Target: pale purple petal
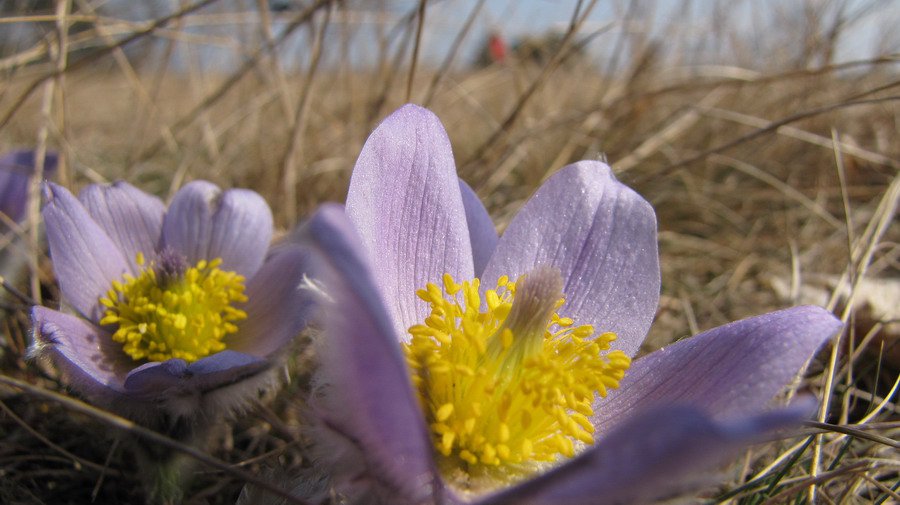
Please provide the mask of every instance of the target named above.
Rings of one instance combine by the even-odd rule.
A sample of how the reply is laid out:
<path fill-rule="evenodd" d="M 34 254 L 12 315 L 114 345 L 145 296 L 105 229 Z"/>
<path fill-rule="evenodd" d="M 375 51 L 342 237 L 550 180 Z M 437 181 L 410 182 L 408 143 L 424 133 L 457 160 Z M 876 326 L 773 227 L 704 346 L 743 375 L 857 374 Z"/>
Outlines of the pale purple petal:
<path fill-rule="evenodd" d="M 524 206 L 511 222 L 501 238 L 483 276 L 483 286 L 492 286 L 501 275 L 508 275 L 512 280 L 540 265 L 554 266 L 562 272 L 566 302 L 560 311 L 561 315 L 573 318 L 577 324 L 592 324 L 597 332 L 614 331 L 619 337 L 612 345 L 632 356 L 637 351 L 653 320 L 659 299 L 660 277 L 655 213 L 649 203 L 632 190 L 615 179 L 607 165 L 592 161 L 583 161 L 563 168 L 551 177 Z"/>
<path fill-rule="evenodd" d="M 268 369 L 270 364 L 267 360 L 230 350 L 226 350 L 209 356 L 189 364 L 180 359 L 172 359 L 162 362 L 147 363 L 130 371 L 123 385 L 130 395 L 151 400 L 171 395 L 197 394 L 205 393 L 237 383 Z"/>
<path fill-rule="evenodd" d="M 205 181 L 194 181 L 184 186 L 173 198 L 163 223 L 163 243 L 184 254 L 189 263 L 193 264 L 201 260 L 222 259 L 222 269 L 236 272 L 249 278 L 262 266 L 272 235 L 273 225 L 271 210 L 259 194 L 248 190 L 234 189 L 223 192 L 215 185 Z"/>
<path fill-rule="evenodd" d="M 131 268 L 133 273 L 139 272 L 140 268 L 136 262 L 136 257 L 139 252 L 145 256 L 147 262 L 153 260 L 159 243 L 165 206 L 161 200 L 144 192 L 125 182 L 117 182 L 111 185 L 100 185 L 96 184 L 88 186 L 80 193 L 79 199 L 93 219 L 101 226 L 123 253 Z"/>
<path fill-rule="evenodd" d="M 628 420 L 578 457 L 542 475 L 477 502 L 481 505 L 553 505 L 557 504 L 588 505 L 638 504 L 668 498 L 691 489 L 707 480 L 699 472 L 733 457 L 745 445 L 759 441 L 770 432 L 797 423 L 811 412 L 805 404 L 778 411 L 725 421 L 715 420 L 694 407 L 681 405 L 645 411 Z"/>
<path fill-rule="evenodd" d="M 282 349 L 305 327 L 314 307 L 314 299 L 309 290 L 301 289 L 301 284 L 309 268 L 309 251 L 295 246 L 282 246 L 274 249 L 265 263 L 252 279 L 248 281 L 245 292 L 248 297 L 248 302 L 240 308 L 248 313 L 247 319 L 239 323 L 239 332 L 224 339 L 228 348 L 256 356 L 266 357 Z"/>
<path fill-rule="evenodd" d="M 417 503 L 429 496 L 436 480 L 431 443 L 410 380 L 394 327 L 380 294 L 367 257 L 356 233 L 339 206 L 329 205 L 321 208 L 299 234 L 299 238 L 313 248 L 322 267 L 319 276 L 327 303 L 324 309 L 325 332 L 317 342 L 324 385 L 323 423 L 330 432 L 358 451 L 355 461 L 367 474 L 358 478 L 376 478 L 381 488 L 393 489 L 399 503 Z"/>
<path fill-rule="evenodd" d="M 27 207 L 29 188 L 29 181 L 35 169 L 36 155 L 35 151 L 29 150 L 17 150 L 0 157 L 0 212 L 16 222 L 20 222 L 24 219 Z M 53 152 L 47 152 L 44 161 L 44 176 L 49 177 L 56 169 L 58 158 L 57 154 Z"/>
<path fill-rule="evenodd" d="M 49 355 L 66 378 L 69 385 L 87 397 L 103 403 L 108 403 L 116 399 L 124 392 L 123 381 L 125 376 L 134 363 L 104 331 L 81 318 L 49 309 L 41 306 L 34 306 L 31 313 L 34 330 L 34 343 L 32 351 L 35 355 Z"/>
<path fill-rule="evenodd" d="M 771 313 L 731 323 L 678 342 L 635 361 L 617 390 L 610 391 L 609 396 L 596 402 L 593 423 L 602 431 L 634 411 L 672 403 L 689 403 L 707 411 L 717 418 L 738 416 L 760 410 L 795 377 L 799 370 L 819 348 L 839 331 L 842 323 L 820 307 L 802 306 Z"/>
<path fill-rule="evenodd" d="M 492 219 L 476 194 L 465 181 L 459 180 L 460 191 L 465 209 L 468 228 L 472 248 L 474 273 L 475 277 L 480 277 L 496 247 L 498 240 L 498 235 Z"/>
<path fill-rule="evenodd" d="M 406 105 L 392 114 L 379 125 L 366 142 L 353 171 L 348 192 L 346 212 L 357 229 L 368 252 L 375 259 L 374 272 L 389 308 L 398 335 L 407 340 L 407 329 L 428 316 L 428 305 L 415 297 L 415 291 L 424 288 L 427 282 L 440 282 L 444 273 L 449 273 L 458 279 L 471 279 L 473 275 L 472 252 L 464 207 L 449 140 L 438 118 L 428 110 L 414 105 Z"/>
<path fill-rule="evenodd" d="M 92 402 L 106 409 L 146 422 L 158 419 L 161 413 L 158 403 L 148 403 L 146 398 L 140 398 L 125 388 L 125 379 L 136 363 L 122 351 L 120 344 L 113 342 L 108 334 L 84 319 L 35 305 L 32 309 L 33 336 L 34 340 L 30 353 L 34 357 L 49 357 L 69 387 Z"/>
<path fill-rule="evenodd" d="M 65 301 L 84 316 L 96 322 L 100 316 L 99 298 L 107 293 L 115 280 L 121 280 L 124 273 L 129 271 L 128 262 L 111 238 L 91 217 L 79 201 L 67 189 L 52 183 L 45 185 L 46 203 L 42 211 L 53 266 Z"/>

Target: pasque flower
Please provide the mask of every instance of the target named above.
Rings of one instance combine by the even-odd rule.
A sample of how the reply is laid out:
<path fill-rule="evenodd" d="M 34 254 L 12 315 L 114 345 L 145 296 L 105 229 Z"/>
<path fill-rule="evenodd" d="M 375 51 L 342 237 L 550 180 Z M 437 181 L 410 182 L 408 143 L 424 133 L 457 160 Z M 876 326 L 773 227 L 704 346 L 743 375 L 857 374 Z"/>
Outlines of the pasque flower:
<path fill-rule="evenodd" d="M 322 208 L 297 235 L 314 250 L 324 300 L 324 335 L 317 341 L 321 363 L 317 408 L 322 462 L 332 466 L 340 491 L 369 503 L 594 504 L 643 502 L 681 490 L 695 470 L 721 461 L 744 445 L 807 414 L 809 404 L 767 411 L 765 407 L 841 324 L 821 308 L 798 307 L 735 322 L 683 340 L 631 362 L 655 315 L 660 287 L 655 212 L 645 200 L 615 179 L 605 163 L 586 161 L 567 166 L 549 178 L 514 217 L 499 240 L 489 216 L 470 188 L 457 178 L 449 141 L 438 119 L 425 109 L 408 104 L 391 115 L 370 135 L 354 168 L 345 210 L 334 204 Z"/>
<path fill-rule="evenodd" d="M 0 157 L 0 211 L 13 222 L 20 222 L 24 219 L 27 208 L 29 181 L 35 170 L 36 154 L 33 150 L 15 150 Z M 46 152 L 43 170 L 45 176 L 49 176 L 55 171 L 58 157 L 54 152 Z"/>
<path fill-rule="evenodd" d="M 306 296 L 297 289 L 303 277 L 306 253 L 295 247 L 269 247 L 273 228 L 271 211 L 262 198 L 252 191 L 237 189 L 222 191 L 211 183 L 196 180 L 178 191 L 167 209 L 162 201 L 124 182 L 86 187 L 77 198 L 63 187 L 50 183 L 46 185 L 43 213 L 51 257 L 62 295 L 60 311 L 36 305 L 31 312 L 34 325 L 34 354 L 50 356 L 71 387 L 98 405 L 165 430 L 178 423 L 215 419 L 218 413 L 243 406 L 244 393 L 254 394 L 274 378 L 271 372 L 286 345 L 305 325 L 308 305 Z"/>
<path fill-rule="evenodd" d="M 26 215 L 29 193 L 29 182 L 35 172 L 36 152 L 29 150 L 14 150 L 0 157 L 0 236 L 0 276 L 14 283 L 22 270 L 27 259 L 27 249 L 24 236 L 20 230 L 15 229 L 15 225 L 21 223 Z M 43 172 L 45 177 L 52 175 L 57 165 L 57 153 L 47 152 L 44 158 Z"/>

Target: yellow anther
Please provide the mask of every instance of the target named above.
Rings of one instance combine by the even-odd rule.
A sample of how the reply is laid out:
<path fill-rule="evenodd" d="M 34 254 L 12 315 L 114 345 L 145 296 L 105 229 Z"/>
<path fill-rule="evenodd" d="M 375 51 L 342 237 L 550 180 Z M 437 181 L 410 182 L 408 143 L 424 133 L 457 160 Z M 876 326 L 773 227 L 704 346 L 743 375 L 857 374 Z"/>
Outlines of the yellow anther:
<path fill-rule="evenodd" d="M 445 456 L 449 456 L 451 453 L 453 447 L 453 443 L 456 435 L 453 431 L 445 431 L 441 436 L 440 452 Z"/>
<path fill-rule="evenodd" d="M 123 344 L 123 351 L 135 360 L 162 361 L 173 358 L 179 358 L 192 362 L 225 349 L 224 337 L 238 330 L 234 323 L 247 318 L 246 313 L 234 306 L 247 300 L 244 292 L 244 278 L 236 273 L 219 269 L 221 258 L 210 261 L 201 260 L 195 267 L 185 267 L 180 271 L 156 273 L 154 264 L 147 265 L 136 277 L 129 274 L 123 276 L 124 282 L 114 281 L 111 289 L 99 302 L 107 309 L 100 321 L 100 325 L 116 325 L 111 339 Z M 142 253 L 137 254 L 136 263 L 142 267 L 147 263 Z M 180 259 L 166 258 L 176 265 Z"/>
<path fill-rule="evenodd" d="M 631 361 L 622 351 L 609 351 L 616 334 L 608 332 L 595 336 L 591 325 L 577 325 L 571 318 L 558 316 L 557 310 L 562 306 L 560 274 L 549 269 L 538 269 L 512 282 L 505 275 L 498 280 L 496 289 L 479 290 L 479 280 L 458 282 L 449 275 L 442 276 L 443 290 L 433 283 L 416 293 L 431 306 L 431 313 L 423 322 L 408 329 L 412 339 L 404 347 L 413 382 L 426 415 L 437 453 L 445 459 L 441 465 L 450 477 L 460 469 L 467 475 L 465 486 L 489 474 L 496 485 L 521 478 L 546 463 L 575 455 L 577 445 L 593 443 L 592 407 L 595 397 L 606 395 L 608 388 L 617 387 Z"/>
<path fill-rule="evenodd" d="M 455 406 L 451 403 L 447 403 L 438 408 L 435 414 L 435 417 L 437 420 L 442 422 L 447 420 L 452 414 Z"/>
<path fill-rule="evenodd" d="M 505 423 L 501 423 L 499 426 L 499 434 L 498 439 L 502 442 L 507 442 L 510 437 L 510 433 L 509 426 Z"/>
<path fill-rule="evenodd" d="M 445 292 L 451 295 L 454 295 L 460 290 L 461 286 L 455 282 L 450 274 L 446 273 L 443 277 Z"/>

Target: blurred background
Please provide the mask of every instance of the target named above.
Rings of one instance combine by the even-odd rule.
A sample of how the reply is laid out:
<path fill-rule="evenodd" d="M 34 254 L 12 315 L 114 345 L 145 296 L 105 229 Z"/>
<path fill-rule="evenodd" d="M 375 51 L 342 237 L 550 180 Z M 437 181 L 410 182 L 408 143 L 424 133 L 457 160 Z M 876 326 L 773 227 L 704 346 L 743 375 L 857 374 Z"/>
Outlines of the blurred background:
<path fill-rule="evenodd" d="M 367 135 L 389 112 L 409 101 L 434 109 L 448 130 L 460 174 L 482 198 L 500 229 L 544 179 L 566 164 L 583 159 L 606 159 L 619 178 L 650 200 L 658 212 L 664 295 L 645 351 L 737 318 L 801 303 L 825 305 L 848 323 L 833 358 L 829 349 L 812 364 L 801 386 L 830 399 L 830 422 L 872 422 L 881 435 L 896 438 L 898 408 L 894 398 L 900 361 L 900 230 L 895 216 L 900 195 L 900 2 L 883 0 L 581 0 L 376 0 L 372 1 L 286 0 L 4 0 L 0 6 L 0 151 L 29 148 L 60 153 L 54 180 L 76 190 L 89 183 L 123 179 L 165 199 L 188 180 L 207 179 L 226 187 L 250 187 L 267 198 L 281 230 L 289 229 L 323 201 L 343 201 L 352 166 Z M 93 441 L 96 420 L 61 419 L 63 409 L 1 391 L 26 425 L 87 458 L 117 468 L 125 484 L 98 484 L 98 474 L 76 469 L 5 413 L 0 411 L 0 497 L 11 503 L 85 503 L 93 496 L 128 501 L 128 465 Z M 752 472 L 732 473 L 713 502 L 760 503 L 777 496 L 803 504 L 809 485 L 778 487 L 812 480 L 831 504 L 900 501 L 896 460 L 881 443 L 832 435 L 816 442 L 818 466 L 836 473 L 825 479 L 811 477 L 808 451 L 779 480 L 752 487 Z M 238 423 L 213 453 L 256 470 L 278 463 L 303 466 L 302 434 L 295 423 L 296 398 L 285 396 Z M 26 303 L 5 303 L 0 360 L 3 372 L 61 390 L 52 372 L 36 368 L 26 357 L 29 327 Z M 19 287 L 53 307 L 59 300 L 47 255 L 36 242 L 13 253 L 29 255 L 32 265 Z M 232 503 L 242 483 L 213 471 L 193 496 L 194 503 Z M 776 460 L 787 445 L 747 457 Z M 36 206 L 18 234 L 40 225 Z"/>

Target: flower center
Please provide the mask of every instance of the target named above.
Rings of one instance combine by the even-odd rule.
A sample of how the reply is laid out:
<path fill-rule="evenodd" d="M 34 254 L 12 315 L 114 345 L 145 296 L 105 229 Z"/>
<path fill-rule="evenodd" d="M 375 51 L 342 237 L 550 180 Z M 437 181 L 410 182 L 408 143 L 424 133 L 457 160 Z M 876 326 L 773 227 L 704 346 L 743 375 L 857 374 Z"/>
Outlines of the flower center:
<path fill-rule="evenodd" d="M 556 310 L 563 305 L 562 282 L 558 270 L 540 267 L 512 282 L 505 276 L 500 278 L 496 289 L 486 290 L 483 301 L 479 293 L 479 279 L 459 284 L 448 274 L 443 275 L 443 291 L 432 282 L 416 294 L 431 305 L 431 313 L 423 323 L 409 328 L 412 339 L 404 348 L 415 386 L 444 472 L 453 482 L 462 479 L 469 488 L 484 479 L 493 482 L 518 479 L 561 457 L 573 457 L 578 443 L 592 444 L 594 428 L 589 420 L 596 393 L 605 398 L 608 388 L 616 388 L 630 365 L 630 358 L 621 351 L 606 352 L 617 335 L 608 332 L 595 336 L 592 325 L 575 326 L 570 318 L 560 317 Z"/>
<path fill-rule="evenodd" d="M 168 249 L 161 252 L 158 260 L 145 267 L 144 255 L 138 252 L 137 263 L 143 268 L 137 277 L 125 273 L 123 281 L 113 281 L 112 287 L 100 301 L 106 308 L 100 325 L 118 325 L 111 339 L 123 344 L 123 350 L 135 360 L 160 361 L 177 358 L 192 362 L 225 349 L 224 337 L 237 331 L 236 322 L 247 318 L 245 311 L 235 308 L 234 304 L 247 301 L 244 291 L 244 277 L 234 272 L 220 270 L 221 259 L 203 260 L 190 267 L 184 258 L 177 253 Z"/>

